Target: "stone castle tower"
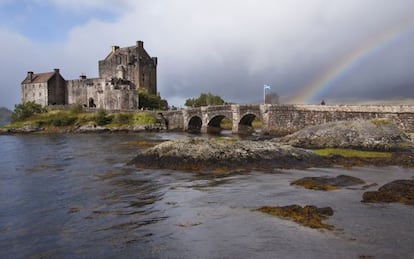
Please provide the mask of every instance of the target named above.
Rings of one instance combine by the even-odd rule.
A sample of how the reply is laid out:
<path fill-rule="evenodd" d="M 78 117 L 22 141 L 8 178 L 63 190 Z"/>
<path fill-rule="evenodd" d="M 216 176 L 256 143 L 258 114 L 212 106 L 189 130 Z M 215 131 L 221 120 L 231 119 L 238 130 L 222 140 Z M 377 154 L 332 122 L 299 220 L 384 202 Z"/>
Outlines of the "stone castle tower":
<path fill-rule="evenodd" d="M 35 101 L 43 106 L 54 105 L 71 105 L 78 104 L 92 108 L 100 108 L 110 110 L 127 110 L 138 109 L 139 105 L 138 100 L 138 91 L 143 91 L 150 94 L 157 94 L 157 72 L 156 74 L 157 61 L 157 57 L 150 57 L 143 47 L 143 41 L 137 41 L 135 46 L 120 48 L 117 46 L 113 46 L 111 51 L 104 60 L 99 61 L 99 78 L 89 78 L 85 75 L 81 75 L 79 79 L 69 80 L 65 80 L 60 73 L 59 69 L 46 73 L 37 73 L 29 72 L 21 84 L 22 92 L 22 102 Z"/>
<path fill-rule="evenodd" d="M 99 77 L 108 80 L 115 78 L 130 81 L 136 89 L 143 90 L 150 94 L 157 94 L 157 82 L 156 80 L 157 76 L 156 72 L 157 62 L 157 57 L 150 57 L 144 48 L 144 45 L 142 41 L 137 41 L 135 46 L 121 48 L 118 46 L 112 46 L 112 49 L 108 56 L 103 60 L 99 61 Z"/>

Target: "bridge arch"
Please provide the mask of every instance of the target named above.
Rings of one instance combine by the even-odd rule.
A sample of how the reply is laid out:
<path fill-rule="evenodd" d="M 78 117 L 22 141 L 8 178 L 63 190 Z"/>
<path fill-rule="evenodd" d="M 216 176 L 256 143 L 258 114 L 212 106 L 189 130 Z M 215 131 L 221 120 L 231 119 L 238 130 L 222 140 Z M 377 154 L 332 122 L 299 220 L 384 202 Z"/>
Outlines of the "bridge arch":
<path fill-rule="evenodd" d="M 223 129 L 221 126 L 221 122 L 227 117 L 224 115 L 216 115 L 209 119 L 207 126 L 207 133 L 214 134 L 219 134 Z"/>
<path fill-rule="evenodd" d="M 252 113 L 247 113 L 242 116 L 238 124 L 237 134 L 247 134 L 247 135 L 251 134 L 255 132 L 255 130 L 253 126 L 253 121 L 257 118 L 261 119 L 256 114 Z"/>
<path fill-rule="evenodd" d="M 200 133 L 203 125 L 202 120 L 199 116 L 196 115 L 191 117 L 188 123 L 188 132 L 193 133 Z"/>

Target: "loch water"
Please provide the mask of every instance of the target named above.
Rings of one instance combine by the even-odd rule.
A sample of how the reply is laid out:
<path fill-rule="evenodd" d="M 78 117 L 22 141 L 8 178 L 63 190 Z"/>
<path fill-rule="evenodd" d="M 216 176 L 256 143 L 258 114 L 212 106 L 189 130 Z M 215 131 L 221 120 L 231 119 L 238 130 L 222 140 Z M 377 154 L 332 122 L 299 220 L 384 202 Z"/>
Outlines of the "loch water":
<path fill-rule="evenodd" d="M 184 134 L 153 133 L 149 134 L 68 134 L 0 136 L 0 258 L 414 258 L 414 207 L 397 204 L 368 204 L 360 202 L 364 191 L 358 186 L 329 192 L 313 191 L 290 185 L 291 181 L 306 176 L 335 176 L 343 174 L 359 177 L 369 184 L 377 183 L 368 190 L 375 190 L 381 185 L 396 179 L 413 179 L 414 170 L 397 167 L 378 168 L 370 167 L 348 169 L 338 168 L 313 168 L 306 170 L 275 170 L 271 172 L 260 172 L 256 171 L 233 174 L 205 172 L 200 173 L 165 170 L 149 170 L 137 169 L 126 164 L 142 149 L 142 141 L 192 137 Z M 278 206 L 291 204 L 329 206 L 333 208 L 335 214 L 325 222 L 336 227 L 333 231 L 309 229 L 287 220 L 264 214 L 254 210 L 263 205 Z"/>

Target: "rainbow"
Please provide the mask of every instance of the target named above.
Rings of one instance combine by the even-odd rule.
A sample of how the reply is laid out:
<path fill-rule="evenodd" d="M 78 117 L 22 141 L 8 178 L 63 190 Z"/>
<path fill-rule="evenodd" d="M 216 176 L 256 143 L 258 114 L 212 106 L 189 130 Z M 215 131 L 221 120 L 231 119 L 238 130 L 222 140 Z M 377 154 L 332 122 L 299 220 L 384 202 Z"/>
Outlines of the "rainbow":
<path fill-rule="evenodd" d="M 386 46 L 397 41 L 414 28 L 414 19 L 408 19 L 389 29 L 380 34 L 376 37 L 368 40 L 359 45 L 350 52 L 349 52 L 322 73 L 309 84 L 304 87 L 300 93 L 291 98 L 290 103 L 309 103 L 323 97 L 323 93 L 333 87 L 335 82 L 348 73 L 358 64 L 368 57 L 377 53 Z"/>

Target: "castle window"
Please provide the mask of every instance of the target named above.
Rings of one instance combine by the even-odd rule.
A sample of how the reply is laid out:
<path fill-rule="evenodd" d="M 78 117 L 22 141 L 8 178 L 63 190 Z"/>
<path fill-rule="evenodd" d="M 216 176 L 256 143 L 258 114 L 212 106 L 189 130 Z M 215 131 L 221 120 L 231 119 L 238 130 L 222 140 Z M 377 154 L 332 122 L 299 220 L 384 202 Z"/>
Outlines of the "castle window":
<path fill-rule="evenodd" d="M 40 98 L 42 94 L 40 93 L 42 92 L 39 92 L 39 96 Z"/>
<path fill-rule="evenodd" d="M 33 95 L 34 98 L 35 96 L 35 92 L 34 91 L 32 95 Z"/>

